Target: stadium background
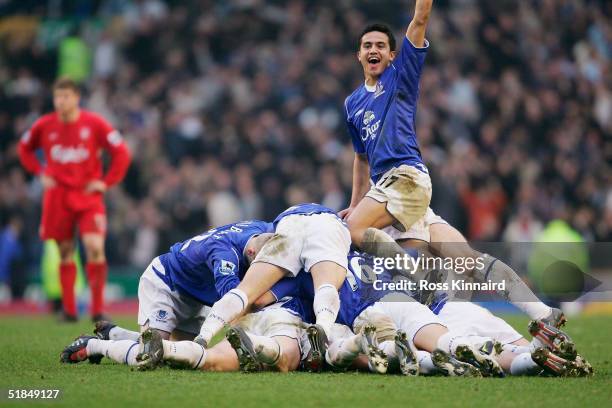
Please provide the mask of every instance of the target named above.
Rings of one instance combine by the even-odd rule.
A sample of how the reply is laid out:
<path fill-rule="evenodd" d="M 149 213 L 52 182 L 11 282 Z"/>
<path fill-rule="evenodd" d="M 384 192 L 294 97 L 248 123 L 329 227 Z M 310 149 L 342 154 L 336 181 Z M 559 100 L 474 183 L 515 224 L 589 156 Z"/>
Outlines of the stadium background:
<path fill-rule="evenodd" d="M 343 119 L 343 99 L 364 79 L 355 56 L 358 35 L 367 21 L 389 22 L 400 39 L 414 7 L 412 1 L 271 1 L 249 0 L 201 1 L 72 1 L 0 0 L 0 280 L 11 287 L 14 299 L 22 296 L 29 282 L 39 282 L 43 245 L 37 237 L 42 186 L 19 166 L 16 141 L 38 116 L 52 109 L 50 86 L 58 75 L 69 75 L 83 83 L 83 106 L 108 118 L 123 134 L 133 152 L 133 163 L 124 182 L 106 194 L 109 213 L 108 257 L 112 282 L 124 282 L 132 290 L 140 272 L 156 254 L 164 252 L 171 245 L 212 226 L 249 218 L 271 219 L 290 204 L 313 200 L 339 210 L 350 200 L 353 152 Z M 585 241 L 612 241 L 612 98 L 610 68 L 612 53 L 611 2 L 588 0 L 494 1 L 479 0 L 436 0 L 427 36 L 431 43 L 423 74 L 417 119 L 419 144 L 434 181 L 433 209 L 473 240 L 530 242 L 553 220 L 561 220 Z"/>

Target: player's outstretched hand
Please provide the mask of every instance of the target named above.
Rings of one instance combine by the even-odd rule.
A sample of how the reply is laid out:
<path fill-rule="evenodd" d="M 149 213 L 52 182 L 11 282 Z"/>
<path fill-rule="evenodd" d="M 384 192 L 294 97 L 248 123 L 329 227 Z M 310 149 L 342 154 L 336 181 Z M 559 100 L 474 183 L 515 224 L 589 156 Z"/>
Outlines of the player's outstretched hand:
<path fill-rule="evenodd" d="M 93 193 L 98 192 L 102 193 L 106 192 L 107 187 L 105 183 L 103 181 L 99 180 L 93 180 L 88 183 L 85 189 L 86 193 Z"/>
<path fill-rule="evenodd" d="M 43 174 L 40 179 L 44 190 L 55 187 L 57 185 L 56 182 L 53 177 Z"/>
<path fill-rule="evenodd" d="M 348 219 L 348 218 L 354 209 L 354 207 L 349 207 L 345 209 L 340 211 L 338 214 L 339 217 L 344 220 Z"/>

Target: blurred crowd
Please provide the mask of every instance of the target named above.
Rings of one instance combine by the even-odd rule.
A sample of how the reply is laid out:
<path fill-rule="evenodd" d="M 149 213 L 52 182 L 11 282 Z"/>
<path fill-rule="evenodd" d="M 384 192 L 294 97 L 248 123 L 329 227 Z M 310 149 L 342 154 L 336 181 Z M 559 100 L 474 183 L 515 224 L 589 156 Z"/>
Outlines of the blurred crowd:
<path fill-rule="evenodd" d="M 0 2 L 0 96 L 0 240 L 18 237 L 30 263 L 38 259 L 40 248 L 37 237 L 42 186 L 21 168 L 15 148 L 20 136 L 37 117 L 52 109 L 50 85 L 58 74 L 70 72 L 83 77 L 83 106 L 103 115 L 121 131 L 133 151 L 133 163 L 124 182 L 106 194 L 109 213 L 108 259 L 111 265 L 143 266 L 172 243 L 215 225 L 251 218 L 270 220 L 290 204 L 313 200 L 339 210 L 350 200 L 353 153 L 343 116 L 343 99 L 364 80 L 356 55 L 358 35 L 367 22 L 386 21 L 401 39 L 413 12 L 413 1 L 234 0 L 212 1 L 111 0 L 42 2 L 27 0 Z M 434 184 L 432 208 L 473 240 L 531 241 L 551 219 L 564 219 L 588 241 L 612 241 L 612 33 L 611 2 L 590 0 L 436 0 L 427 36 L 431 43 L 422 77 L 417 120 L 418 138 Z M 78 49 L 78 61 L 69 58 Z"/>

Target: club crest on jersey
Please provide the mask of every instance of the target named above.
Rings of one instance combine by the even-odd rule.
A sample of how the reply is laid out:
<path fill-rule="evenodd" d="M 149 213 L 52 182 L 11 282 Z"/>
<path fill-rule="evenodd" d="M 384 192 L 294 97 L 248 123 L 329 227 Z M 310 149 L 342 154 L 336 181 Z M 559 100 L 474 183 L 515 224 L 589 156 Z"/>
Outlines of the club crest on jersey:
<path fill-rule="evenodd" d="M 80 136 L 81 140 L 87 140 L 90 136 L 91 131 L 90 130 L 88 127 L 82 127 L 80 131 Z"/>
<path fill-rule="evenodd" d="M 378 81 L 375 86 L 374 99 L 375 99 L 379 96 L 385 93 L 385 91 L 383 87 L 383 84 L 379 81 Z"/>
<path fill-rule="evenodd" d="M 219 272 L 224 275 L 229 275 L 234 274 L 234 271 L 236 267 L 234 263 L 230 262 L 231 261 L 221 260 L 221 265 L 219 269 Z"/>
<path fill-rule="evenodd" d="M 156 319 L 158 321 L 166 321 L 168 316 L 168 312 L 164 310 L 160 310 L 157 312 Z"/>

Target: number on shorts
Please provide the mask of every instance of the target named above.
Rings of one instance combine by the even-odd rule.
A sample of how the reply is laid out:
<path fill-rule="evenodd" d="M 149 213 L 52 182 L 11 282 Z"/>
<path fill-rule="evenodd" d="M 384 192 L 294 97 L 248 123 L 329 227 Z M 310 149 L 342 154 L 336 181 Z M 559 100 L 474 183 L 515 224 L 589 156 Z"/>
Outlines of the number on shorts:
<path fill-rule="evenodd" d="M 389 187 L 398 180 L 399 177 L 394 175 L 392 175 L 385 179 L 381 184 L 381 185 L 383 188 L 387 188 Z"/>

